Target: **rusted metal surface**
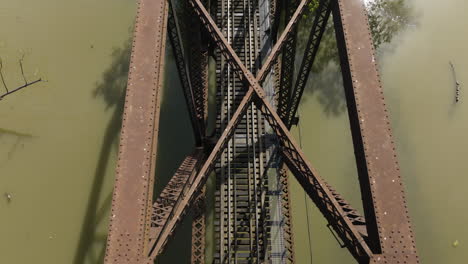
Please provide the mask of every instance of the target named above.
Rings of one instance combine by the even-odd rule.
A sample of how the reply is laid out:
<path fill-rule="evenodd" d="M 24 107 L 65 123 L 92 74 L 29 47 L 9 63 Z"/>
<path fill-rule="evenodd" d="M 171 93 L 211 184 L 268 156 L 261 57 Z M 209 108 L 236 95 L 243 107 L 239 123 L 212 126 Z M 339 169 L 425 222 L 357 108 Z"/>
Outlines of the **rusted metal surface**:
<path fill-rule="evenodd" d="M 205 234 L 203 191 L 208 176 L 228 145 L 244 115 L 251 114 L 250 109 L 261 112 L 278 139 L 280 151 L 284 162 L 325 217 L 343 243 L 359 263 L 419 263 L 414 241 L 382 90 L 376 64 L 364 6 L 360 0 L 321 0 L 291 102 L 289 96 L 281 97 L 289 107 L 289 111 L 279 110 L 284 114 L 286 125 L 269 101 L 264 90 L 260 85 L 269 74 L 282 49 L 288 53 L 295 45 L 289 45 L 300 17 L 309 1 L 301 0 L 285 29 L 255 77 L 252 73 L 256 68 L 246 67 L 212 19 L 200 0 L 188 0 L 202 26 L 238 77 L 248 88 L 238 107 L 205 161 L 204 154 L 209 151 L 210 146 L 204 142 L 205 150 L 199 149 L 186 159 L 154 204 L 154 211 L 151 215 L 151 202 L 158 130 L 160 90 L 163 75 L 165 34 L 168 5 L 165 1 L 140 0 L 136 25 L 123 122 L 117 170 L 105 263 L 141 263 L 152 264 L 157 255 L 161 252 L 180 221 L 191 208 L 195 208 L 192 239 L 192 263 L 204 263 Z M 364 208 L 365 219 L 339 194 L 318 175 L 294 140 L 289 131 L 329 16 L 333 9 L 336 33 L 340 56 Z M 171 11 L 169 18 L 169 33 L 182 82 L 194 124 L 204 128 L 194 131 L 199 134 L 198 145 L 202 146 L 207 106 L 207 74 L 208 48 L 202 43 L 188 49 L 197 54 L 191 56 L 190 75 L 182 44 L 176 13 Z M 294 263 L 293 238 L 290 220 L 289 194 L 286 171 L 283 167 L 280 180 L 283 186 L 282 209 L 285 216 L 285 238 L 289 263 Z M 284 71 L 292 72 L 290 62 Z M 289 79 L 283 77 L 283 85 Z M 194 43 L 202 42 L 196 37 Z M 285 54 L 286 61 L 292 57 Z"/>
<path fill-rule="evenodd" d="M 206 230 L 205 221 L 206 203 L 205 198 L 206 188 L 203 189 L 199 196 L 194 203 L 193 210 L 192 232 L 191 255 L 191 264 L 205 264 L 205 248 Z"/>
<path fill-rule="evenodd" d="M 326 28 L 331 11 L 332 0 L 321 0 L 317 9 L 313 24 L 310 33 L 301 64 L 296 82 L 292 92 L 291 99 L 287 102 L 288 106 L 283 115 L 280 114 L 288 128 L 291 128 L 295 117 L 308 79 L 320 45 L 321 40 Z"/>
<path fill-rule="evenodd" d="M 190 80 L 199 78 L 191 78 L 187 64 L 187 59 L 184 53 L 184 48 L 182 44 L 182 39 L 179 26 L 180 24 L 175 10 L 173 1 L 169 0 L 168 30 L 168 34 L 171 45 L 183 90 L 185 99 L 187 106 L 191 123 L 194 133 L 195 140 L 197 147 L 201 145 L 204 138 L 204 118 L 205 118 L 203 109 L 200 111 L 197 106 L 197 95 L 199 91 L 195 91 Z M 197 74 L 193 72 L 192 74 Z"/>
<path fill-rule="evenodd" d="M 202 5 L 198 0 L 190 0 L 196 8 L 198 8 L 201 20 L 211 34 L 215 43 L 223 49 L 223 53 L 231 63 L 242 79 L 248 82 L 255 92 L 256 97 L 254 101 L 278 137 L 286 163 L 306 191 L 339 234 L 344 234 L 342 238 L 347 244 L 348 250 L 360 261 L 367 260 L 372 257 L 372 253 L 365 242 L 363 238 L 348 218 L 336 199 L 328 188 L 324 182 L 306 160 L 304 155 L 297 145 L 284 124 L 269 102 L 265 98 L 263 89 L 244 66 L 218 28 L 214 23 Z"/>
<path fill-rule="evenodd" d="M 340 55 L 349 116 L 361 189 L 368 234 L 371 248 L 376 253 L 381 253 L 387 259 L 382 263 L 413 263 L 409 259 L 417 260 L 417 253 L 409 215 L 402 181 L 389 119 L 375 56 L 365 8 L 362 2 L 358 0 L 337 0 L 333 12 Z"/>
<path fill-rule="evenodd" d="M 296 263 L 295 259 L 294 248 L 294 236 L 293 231 L 291 207 L 290 198 L 289 182 L 287 170 L 287 166 L 283 165 L 283 166 L 280 170 L 280 180 L 282 188 L 281 202 L 282 208 L 282 213 L 284 217 L 284 234 L 283 232 L 287 253 L 287 263 L 292 264 Z"/>
<path fill-rule="evenodd" d="M 249 83 L 256 82 L 257 79 L 259 83 L 264 81 L 270 70 L 275 60 L 279 55 L 281 49 L 285 42 L 284 41 L 291 32 L 291 30 L 295 27 L 309 0 L 302 0 L 299 5 L 291 20 L 288 24 L 278 41 L 272 49 L 271 53 L 265 61 L 261 69 L 257 74 L 257 78 L 254 77 L 250 71 L 248 71 L 234 51 L 203 5 L 200 0 L 189 0 L 189 2 L 195 10 L 199 16 L 199 18 L 206 30 L 221 52 L 227 59 L 228 63 L 234 68 L 240 79 Z M 258 86 L 252 86 L 260 97 L 264 97 L 265 95 L 263 89 L 258 90 Z"/>
<path fill-rule="evenodd" d="M 188 42 L 190 52 L 189 57 L 190 76 L 191 76 L 193 90 L 195 102 L 195 107 L 198 119 L 204 131 L 208 110 L 208 67 L 209 51 L 208 42 L 205 35 L 202 30 L 199 20 L 192 8 L 186 2 L 185 5 L 188 9 L 189 19 L 186 19 L 187 23 L 191 23 L 185 26 L 188 28 L 189 34 L 186 38 Z"/>
<path fill-rule="evenodd" d="M 287 109 L 290 101 L 293 83 L 294 76 L 295 62 L 296 53 L 297 35 L 297 27 L 291 29 L 291 32 L 286 39 L 282 54 L 281 66 L 281 73 L 280 84 L 279 97 L 278 102 L 277 111 L 280 117 L 284 120 L 287 113 Z M 289 20 L 293 17 L 294 12 L 299 4 L 299 0 L 291 0 L 289 1 L 284 1 L 285 9 L 286 19 Z"/>
<path fill-rule="evenodd" d="M 337 200 L 325 182 L 305 158 L 305 156 L 297 145 L 284 124 L 279 117 L 277 113 L 273 112 L 271 106 L 265 101 L 260 98 L 256 102 L 262 112 L 277 135 L 284 160 L 288 167 L 309 196 L 320 210 L 329 223 L 345 242 L 346 246 L 356 259 L 361 262 L 370 259 L 373 255 L 363 238 L 357 229 L 348 218 Z"/>
<path fill-rule="evenodd" d="M 203 186 L 206 182 L 208 176 L 215 166 L 215 162 L 220 156 L 224 150 L 225 147 L 234 133 L 234 131 L 240 121 L 246 112 L 251 101 L 254 93 L 253 89 L 249 89 L 240 104 L 229 123 L 205 162 L 203 166 L 194 179 L 183 190 L 181 195 L 182 199 L 180 199 L 174 207 L 173 212 L 174 212 L 167 221 L 159 236 L 155 241 L 154 247 L 151 247 L 149 256 L 144 263 L 151 264 L 157 256 L 160 253 L 167 242 L 168 237 L 172 234 L 175 228 L 179 222 L 187 212 L 189 207 L 201 191 Z"/>
<path fill-rule="evenodd" d="M 181 197 L 182 190 L 189 182 L 190 176 L 196 173 L 200 162 L 203 162 L 203 152 L 200 150 L 196 150 L 191 155 L 187 156 L 156 200 L 153 206 L 151 221 L 150 236 L 149 235 L 150 245 L 154 244 L 154 240 L 159 237 L 160 233 L 171 214 L 174 208 L 174 206 Z"/>
<path fill-rule="evenodd" d="M 138 5 L 138 12 L 135 25 L 132 51 L 123 118 L 112 205 L 105 259 L 105 264 L 130 263 L 137 263 L 144 259 L 143 255 L 145 246 L 148 236 L 151 213 L 152 194 L 154 183 L 155 160 L 157 147 L 159 116 L 160 90 L 163 82 L 163 77 L 167 19 L 167 5 L 165 0 L 141 0 Z"/>

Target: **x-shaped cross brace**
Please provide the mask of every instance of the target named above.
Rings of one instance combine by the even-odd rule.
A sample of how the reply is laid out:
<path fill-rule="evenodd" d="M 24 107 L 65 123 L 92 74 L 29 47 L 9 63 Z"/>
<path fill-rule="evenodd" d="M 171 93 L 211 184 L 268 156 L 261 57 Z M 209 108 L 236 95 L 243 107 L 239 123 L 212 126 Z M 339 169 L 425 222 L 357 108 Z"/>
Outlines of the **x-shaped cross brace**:
<path fill-rule="evenodd" d="M 188 0 L 195 10 L 208 33 L 217 44 L 220 51 L 237 74 L 239 78 L 247 83 L 249 88 L 233 116 L 199 172 L 183 191 L 172 212 L 173 217 L 169 218 L 158 235 L 149 246 L 149 257 L 146 263 L 151 263 L 162 250 L 171 234 L 180 220 L 202 188 L 215 165 L 215 161 L 219 158 L 227 144 L 233 135 L 236 127 L 246 112 L 252 101 L 262 113 L 278 137 L 283 158 L 294 175 L 302 186 L 343 240 L 354 256 L 359 259 L 371 259 L 373 254 L 364 240 L 363 235 L 351 221 L 337 200 L 328 186 L 306 159 L 304 154 L 298 146 L 287 128 L 271 105 L 265 97 L 265 92 L 259 83 L 263 82 L 280 52 L 284 42 L 291 30 L 297 23 L 309 0 L 302 0 L 293 16 L 256 77 L 245 67 L 207 11 L 199 0 Z"/>

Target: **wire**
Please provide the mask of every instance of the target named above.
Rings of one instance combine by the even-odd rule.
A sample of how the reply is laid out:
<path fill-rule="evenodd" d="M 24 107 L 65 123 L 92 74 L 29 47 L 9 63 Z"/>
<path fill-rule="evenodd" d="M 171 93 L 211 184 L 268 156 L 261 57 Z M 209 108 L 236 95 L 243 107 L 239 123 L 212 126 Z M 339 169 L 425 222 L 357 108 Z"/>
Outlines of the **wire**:
<path fill-rule="evenodd" d="M 308 233 L 309 247 L 310 263 L 312 263 L 312 247 L 311 232 L 310 227 L 309 212 L 307 195 L 306 194 L 304 190 L 304 198 L 306 210 L 306 217 Z M 300 122 L 297 123 L 297 124 L 299 136 L 299 144 L 301 149 L 303 148 L 302 145 L 302 136 Z M 300 121 L 300 106 L 298 109 L 298 113 L 299 119 Z"/>

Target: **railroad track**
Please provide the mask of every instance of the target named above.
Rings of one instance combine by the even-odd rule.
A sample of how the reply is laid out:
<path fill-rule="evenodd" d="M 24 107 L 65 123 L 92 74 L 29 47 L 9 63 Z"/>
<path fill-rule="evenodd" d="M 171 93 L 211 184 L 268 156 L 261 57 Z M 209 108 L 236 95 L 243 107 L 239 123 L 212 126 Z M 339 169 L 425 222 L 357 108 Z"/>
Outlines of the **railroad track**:
<path fill-rule="evenodd" d="M 268 178 L 263 176 L 265 169 L 265 149 L 263 138 L 265 131 L 265 121 L 256 107 L 252 104 L 236 130 L 233 138 L 217 164 L 216 171 L 217 176 L 215 229 L 217 244 L 215 256 L 215 263 L 263 263 L 266 257 L 269 243 L 269 198 L 265 195 L 268 185 Z M 254 73 L 258 70 L 259 66 L 258 60 L 260 53 L 259 29 L 258 25 L 259 15 L 257 2 L 252 0 L 220 0 L 217 5 L 216 14 L 217 23 L 234 49 L 248 69 Z M 218 110 L 216 128 L 218 135 L 222 133 L 245 93 L 244 84 L 240 81 L 221 55 L 217 54 L 216 74 L 217 78 L 217 104 Z"/>

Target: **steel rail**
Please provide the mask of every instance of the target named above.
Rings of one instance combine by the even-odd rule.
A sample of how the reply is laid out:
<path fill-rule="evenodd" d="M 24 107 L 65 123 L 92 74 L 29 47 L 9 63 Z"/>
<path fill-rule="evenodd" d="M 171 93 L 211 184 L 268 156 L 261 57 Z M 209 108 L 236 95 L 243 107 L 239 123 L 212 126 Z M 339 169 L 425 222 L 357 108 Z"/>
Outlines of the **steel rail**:
<path fill-rule="evenodd" d="M 256 93 L 257 100 L 253 100 L 264 115 L 270 125 L 280 139 L 284 155 L 285 146 L 294 159 L 287 157 L 289 161 L 299 162 L 299 164 L 295 163 L 290 163 L 289 165 L 296 164 L 297 168 L 304 169 L 300 172 L 305 174 L 294 174 L 298 179 L 311 197 L 319 197 L 323 196 L 326 200 L 314 199 L 320 209 L 320 202 L 325 203 L 327 207 L 332 207 L 329 211 L 340 217 L 340 222 L 345 228 L 344 233 L 350 236 L 349 241 L 352 241 L 358 250 L 354 252 L 350 249 L 353 255 L 358 252 L 356 255 L 360 258 L 364 258 L 371 259 L 372 253 L 363 238 L 347 217 L 345 213 L 331 192 L 308 162 L 281 119 L 265 97 L 263 89 L 253 77 L 252 73 L 247 70 L 233 50 L 199 0 L 190 0 L 191 4 L 198 10 L 202 23 L 205 27 L 228 60 L 240 76 L 240 78 L 246 80 Z M 335 225 L 337 229 L 336 222 L 329 223 Z M 326 215 L 324 217 L 331 217 Z"/>
<path fill-rule="evenodd" d="M 296 114 L 306 85 L 313 65 L 324 33 L 330 16 L 331 10 L 332 0 L 321 0 L 318 9 L 316 10 L 316 14 L 305 49 L 305 55 L 302 60 L 297 79 L 287 108 L 282 117 L 289 130 L 292 127 L 293 121 Z"/>
<path fill-rule="evenodd" d="M 187 64 L 187 60 L 184 52 L 177 14 L 174 8 L 173 0 L 169 0 L 168 31 L 168 36 L 171 44 L 183 91 L 188 110 L 191 123 L 194 134 L 196 146 L 201 146 L 204 139 L 204 116 L 203 112 L 197 111 L 194 92 L 191 82 L 191 78 Z"/>
<path fill-rule="evenodd" d="M 153 186 L 159 127 L 160 93 L 163 82 L 164 70 L 164 62 L 168 8 L 166 0 L 140 0 L 138 4 L 138 11 L 135 25 L 127 88 L 126 93 L 117 165 L 107 243 L 104 263 L 108 264 L 131 263 L 137 263 L 145 257 L 144 253 L 148 238 L 151 213 Z"/>
<path fill-rule="evenodd" d="M 188 208 L 202 188 L 206 181 L 208 176 L 215 166 L 215 162 L 221 155 L 227 144 L 234 134 L 235 129 L 248 109 L 249 104 L 253 98 L 254 93 L 253 89 L 249 89 L 242 100 L 240 104 L 226 128 L 205 162 L 201 169 L 197 174 L 193 181 L 182 193 L 182 198 L 174 207 L 174 212 L 173 217 L 169 218 L 163 230 L 162 230 L 158 239 L 151 243 L 150 247 L 149 255 L 145 262 L 148 264 L 153 264 L 153 262 L 157 256 L 162 250 L 168 241 L 168 237 L 172 234 L 177 225 L 187 211 Z"/>
<path fill-rule="evenodd" d="M 335 29 L 339 50 L 349 117 L 359 178 L 370 245 L 373 251 L 383 255 L 377 255 L 373 262 L 400 263 L 415 263 L 419 262 L 400 171 L 390 125 L 374 51 L 365 5 L 360 0 L 336 0 L 333 7 L 333 16 L 335 24 Z"/>

